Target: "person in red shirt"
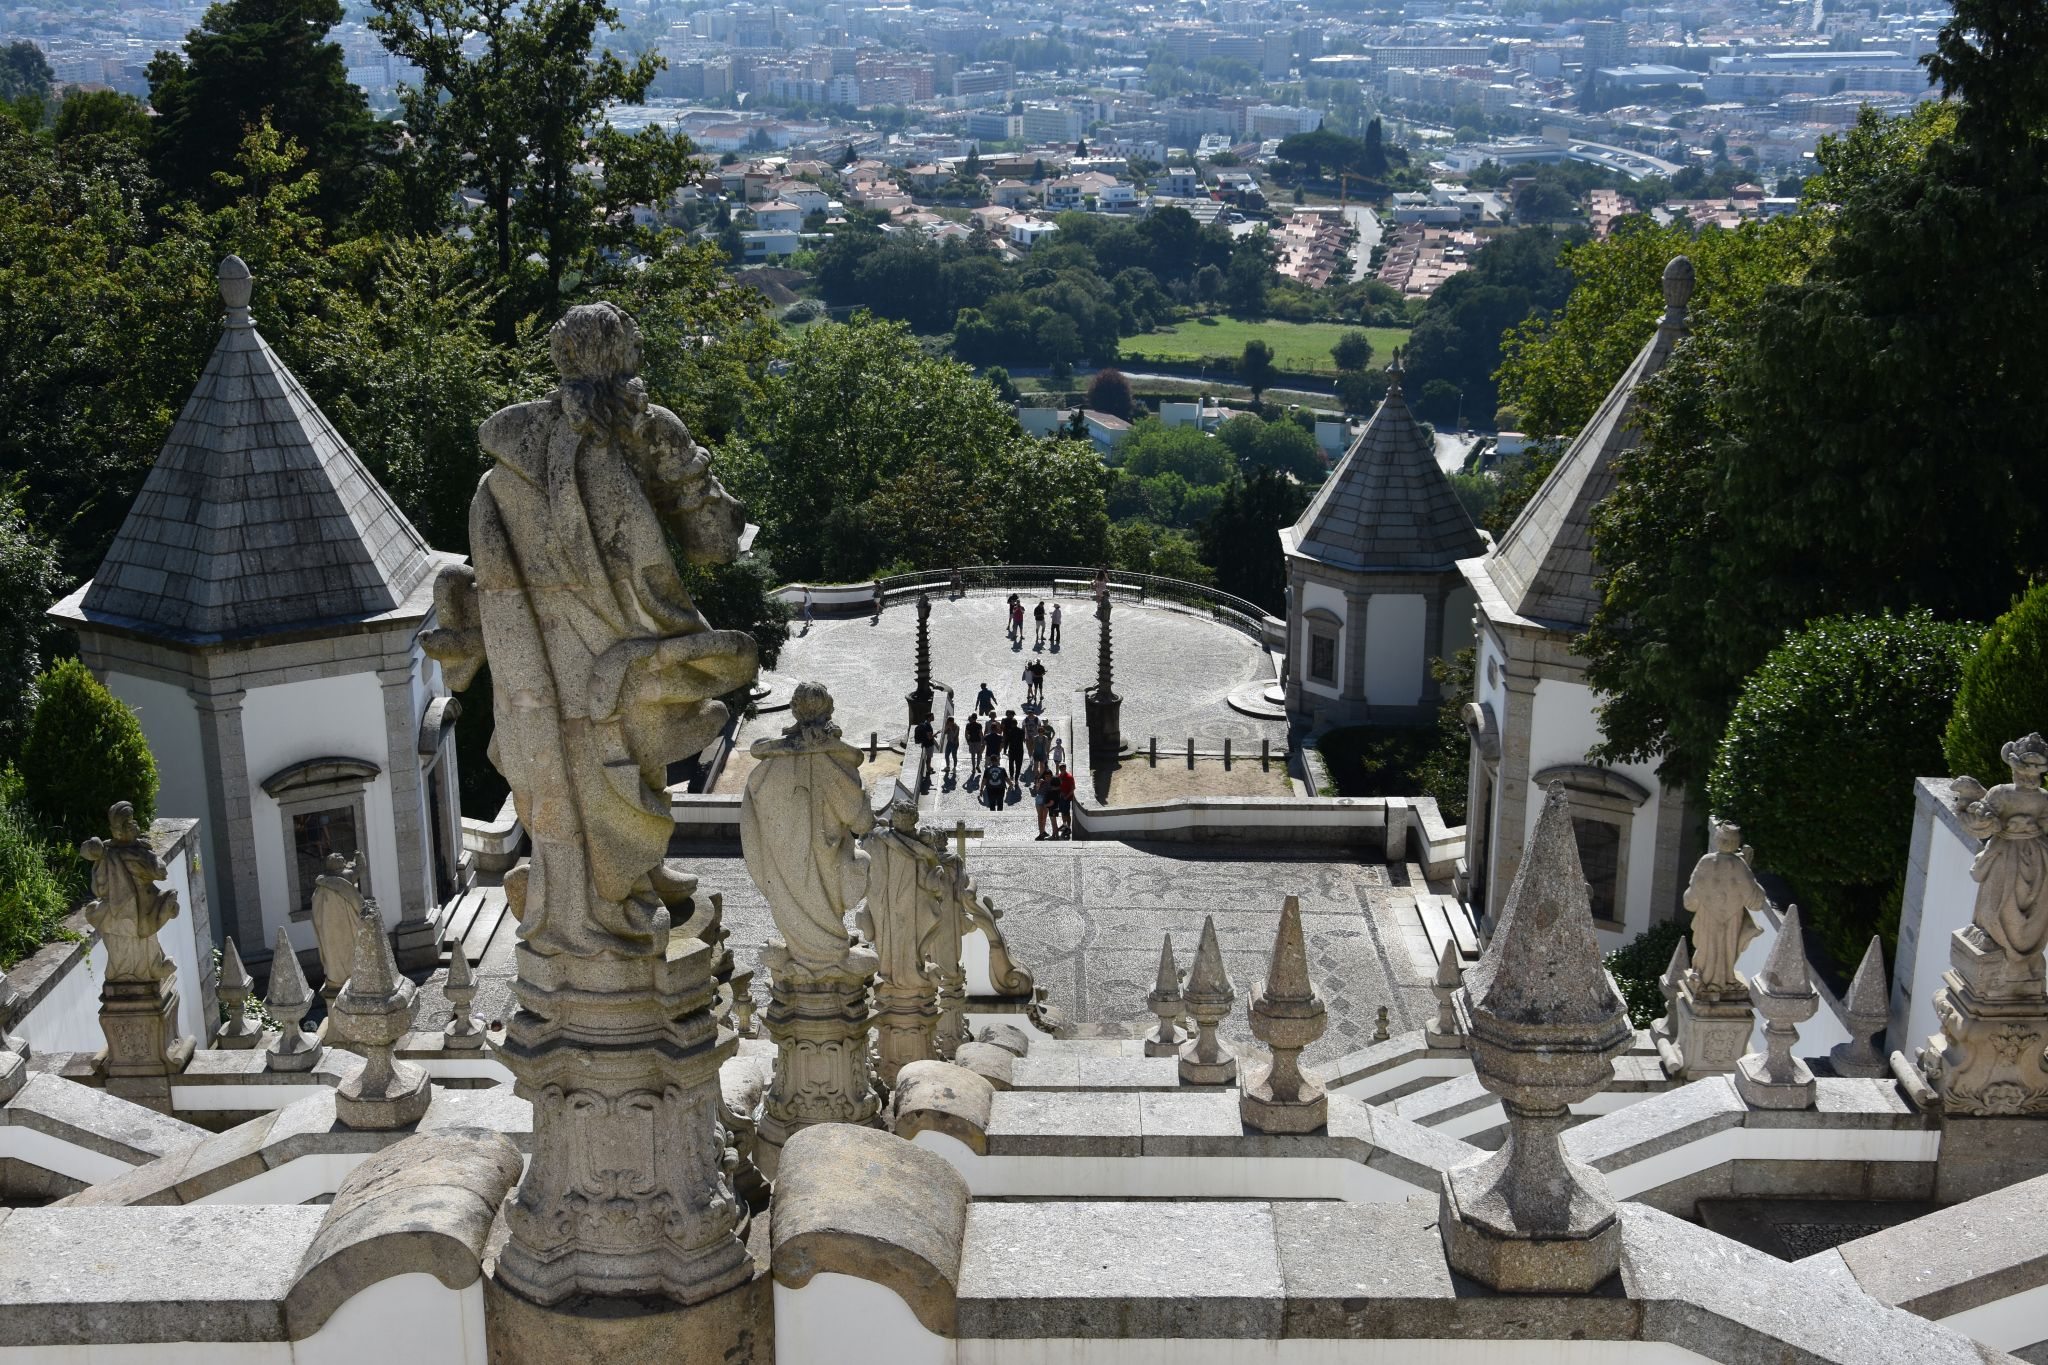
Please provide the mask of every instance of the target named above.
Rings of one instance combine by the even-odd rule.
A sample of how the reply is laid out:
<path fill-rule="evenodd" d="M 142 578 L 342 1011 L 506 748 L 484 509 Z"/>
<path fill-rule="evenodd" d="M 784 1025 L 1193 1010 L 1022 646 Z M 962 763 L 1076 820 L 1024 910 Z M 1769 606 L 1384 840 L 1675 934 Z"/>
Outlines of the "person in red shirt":
<path fill-rule="evenodd" d="M 1058 769 L 1057 790 L 1053 801 L 1054 811 L 1055 837 L 1072 838 L 1072 808 L 1076 793 L 1076 780 L 1064 764 Z"/>

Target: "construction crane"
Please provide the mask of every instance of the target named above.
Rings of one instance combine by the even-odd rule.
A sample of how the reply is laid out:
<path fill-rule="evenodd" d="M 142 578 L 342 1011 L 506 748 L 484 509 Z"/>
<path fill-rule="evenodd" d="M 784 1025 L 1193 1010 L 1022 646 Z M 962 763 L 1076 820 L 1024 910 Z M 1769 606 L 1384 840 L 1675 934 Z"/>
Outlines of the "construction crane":
<path fill-rule="evenodd" d="M 1368 177 L 1341 170 L 1338 174 L 1340 181 L 1340 208 L 1348 207 L 1348 184 L 1351 179 L 1359 179 L 1361 183 L 1369 185 L 1373 183 Z"/>

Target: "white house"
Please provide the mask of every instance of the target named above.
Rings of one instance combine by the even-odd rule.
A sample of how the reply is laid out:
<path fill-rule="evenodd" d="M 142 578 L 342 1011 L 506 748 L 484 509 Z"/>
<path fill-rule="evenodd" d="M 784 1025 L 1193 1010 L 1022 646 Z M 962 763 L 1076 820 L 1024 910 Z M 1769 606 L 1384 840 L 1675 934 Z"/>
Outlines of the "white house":
<path fill-rule="evenodd" d="M 377 900 L 404 966 L 429 966 L 437 955 L 435 909 L 465 884 L 452 725 L 460 710 L 419 641 L 435 624 L 433 582 L 439 568 L 460 558 L 431 550 L 252 325 L 248 267 L 232 256 L 220 268 L 226 328 L 96 574 L 50 612 L 78 635 L 81 657 L 112 692 L 135 710 L 160 767 L 159 816 L 199 819 L 207 899 L 251 966 L 268 959 L 280 926 L 303 954 L 315 947 L 309 917 L 313 880 L 330 852 L 354 858 L 362 891 Z"/>
<path fill-rule="evenodd" d="M 1025 216 L 1010 219 L 1008 226 L 1009 240 L 1018 248 L 1028 251 L 1040 241 L 1057 233 L 1058 225 L 1048 220 Z"/>
<path fill-rule="evenodd" d="M 1154 182 L 1156 192 L 1161 196 L 1182 199 L 1201 197 L 1204 193 L 1199 169 L 1189 166 L 1171 166 L 1156 175 Z"/>
<path fill-rule="evenodd" d="M 752 212 L 756 227 L 764 231 L 779 232 L 799 232 L 807 213 L 802 207 L 792 202 L 779 199 L 756 205 Z"/>
<path fill-rule="evenodd" d="M 1574 827 L 1603 945 L 1611 950 L 1677 910 L 1685 870 L 1695 858 L 1697 838 L 1682 790 L 1665 790 L 1656 775 L 1657 760 L 1619 764 L 1596 763 L 1588 753 L 1599 742 L 1598 695 L 1585 679 L 1586 662 L 1572 647 L 1601 602 L 1590 534 L 1594 509 L 1613 487 L 1612 461 L 1637 442 L 1633 419 L 1638 386 L 1660 370 L 1685 330 L 1693 267 L 1679 256 L 1664 271 L 1665 312 L 1655 333 L 1494 549 L 1458 564 L 1478 597 L 1479 621 L 1473 700 L 1464 714 L 1472 740 L 1467 832 L 1467 895 L 1476 918 L 1491 920 L 1503 904 L 1541 805 L 1541 786 L 1561 782 L 1572 801 Z"/>
<path fill-rule="evenodd" d="M 1014 208 L 1030 204 L 1036 199 L 1036 192 L 1033 186 L 1026 182 L 1014 179 L 1003 179 L 996 182 L 991 191 L 991 198 L 994 204 L 1007 208 Z"/>
<path fill-rule="evenodd" d="M 795 229 L 758 229 L 742 231 L 740 235 L 746 262 L 753 263 L 790 256 L 801 248 L 801 233 Z"/>
<path fill-rule="evenodd" d="M 1440 688 L 1429 665 L 1469 643 L 1472 595 L 1458 570 L 1459 561 L 1483 550 L 1484 542 L 1435 459 L 1432 444 L 1407 409 L 1397 360 L 1388 393 L 1369 423 L 1295 524 L 1278 532 L 1287 567 L 1289 640 L 1283 683 L 1288 712 L 1313 728 L 1364 723 L 1416 723 L 1426 721 L 1441 704 Z"/>

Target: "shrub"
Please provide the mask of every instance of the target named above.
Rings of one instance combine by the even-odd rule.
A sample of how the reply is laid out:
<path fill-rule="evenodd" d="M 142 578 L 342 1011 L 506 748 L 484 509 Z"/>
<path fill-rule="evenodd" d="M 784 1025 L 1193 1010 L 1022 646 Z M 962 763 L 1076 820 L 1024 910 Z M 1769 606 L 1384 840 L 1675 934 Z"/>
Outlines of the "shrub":
<path fill-rule="evenodd" d="M 1988 786 L 2010 780 L 2008 768 L 2000 756 L 2002 744 L 2048 726 L 2048 583 L 2032 587 L 2007 613 L 1994 622 L 1966 663 L 1942 745 L 1951 775 L 1971 775 Z"/>
<path fill-rule="evenodd" d="M 38 681 L 38 704 L 21 748 L 18 765 L 27 807 L 53 840 L 72 846 L 89 837 L 106 835 L 109 808 L 118 801 L 130 801 L 145 830 L 154 817 L 158 786 L 156 766 L 136 715 L 108 691 L 77 658 L 62 660 Z"/>
<path fill-rule="evenodd" d="M 1103 369 L 1096 373 L 1087 390 L 1085 407 L 1090 410 L 1109 414 L 1127 421 L 1132 419 L 1134 410 L 1132 393 L 1128 380 L 1121 372 L 1114 369 Z"/>
<path fill-rule="evenodd" d="M 1706 784 L 1713 812 L 1741 825 L 1767 866 L 1792 882 L 1826 948 L 1841 962 L 1852 962 L 1874 931 L 1891 943 L 1896 938 L 1897 888 L 1904 872 L 1912 823 L 1914 779 L 1941 763 L 1941 737 L 1978 627 L 1938 621 L 1924 611 L 1898 616 L 1828 618 L 1789 634 L 1745 683 Z"/>
<path fill-rule="evenodd" d="M 1687 934 L 1686 925 L 1677 920 L 1665 920 L 1655 924 L 1624 947 L 1606 955 L 1605 965 L 1621 991 L 1633 1024 L 1638 1028 L 1645 1027 L 1665 1014 L 1665 1005 L 1659 981 L 1679 940 Z"/>
<path fill-rule="evenodd" d="M 61 936 L 61 924 L 70 902 L 58 878 L 51 872 L 51 851 L 37 835 L 33 820 L 18 802 L 19 787 L 11 772 L 0 779 L 0 969 L 4 971 L 48 941 Z"/>

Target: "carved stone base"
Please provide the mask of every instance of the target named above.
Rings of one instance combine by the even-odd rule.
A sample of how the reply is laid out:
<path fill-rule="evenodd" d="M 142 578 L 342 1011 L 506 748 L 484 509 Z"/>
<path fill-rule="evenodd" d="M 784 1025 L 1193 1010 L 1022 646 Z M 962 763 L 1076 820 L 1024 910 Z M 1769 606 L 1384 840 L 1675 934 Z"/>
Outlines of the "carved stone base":
<path fill-rule="evenodd" d="M 1223 1086 L 1235 1083 L 1238 1076 L 1238 1062 L 1228 1049 L 1211 1039 L 1209 1048 L 1203 1046 L 1205 1039 L 1198 1035 L 1183 1044 L 1179 1051 L 1179 1077 L 1182 1084 Z"/>
<path fill-rule="evenodd" d="M 1769 1072 L 1769 1059 L 1763 1054 L 1751 1053 L 1739 1058 L 1734 1077 L 1736 1089 L 1745 1103 L 1755 1108 L 1776 1109 L 1804 1109 L 1813 1107 L 1817 1089 L 1813 1073 L 1803 1060 L 1792 1058 L 1789 1078 L 1773 1078 Z"/>
<path fill-rule="evenodd" d="M 1696 974 L 1689 974 L 1677 991 L 1667 1020 L 1668 1034 L 1682 1065 L 1674 1079 L 1688 1081 L 1735 1072 L 1739 1060 L 1749 1051 L 1755 1024 L 1755 1014 L 1746 980 L 1738 973 L 1741 990 L 1712 996 L 1700 987 Z"/>
<path fill-rule="evenodd" d="M 882 984 L 875 990 L 876 1072 L 882 1084 L 893 1087 L 898 1072 L 912 1061 L 936 1059 L 936 1035 L 939 1011 L 935 995 L 923 987 Z"/>
<path fill-rule="evenodd" d="M 811 974 L 790 961 L 786 946 L 771 940 L 761 957 L 771 976 L 770 1003 L 763 1017 L 768 1036 L 777 1044 L 774 1080 L 764 1101 L 755 1148 L 755 1160 L 764 1175 L 773 1179 L 781 1147 L 794 1132 L 817 1123 L 841 1122 L 872 1126 L 879 1121 L 880 1107 L 869 1050 L 870 996 L 878 960 L 871 950 L 857 946 L 850 951 L 843 971 Z"/>
<path fill-rule="evenodd" d="M 1240 1117 L 1246 1126 L 1267 1134 L 1304 1134 L 1318 1131 L 1327 1125 L 1328 1096 L 1319 1084 L 1305 1078 L 1298 1095 L 1276 1094 L 1271 1082 L 1272 1063 L 1263 1063 L 1250 1068 L 1245 1078 L 1240 1099 Z"/>
<path fill-rule="evenodd" d="M 1146 1033 L 1144 1040 L 1144 1055 L 1148 1057 L 1158 1057 L 1177 1056 L 1182 1046 L 1187 1040 L 1187 1033 L 1177 1026 L 1162 1021 Z"/>
<path fill-rule="evenodd" d="M 602 1361 L 609 1365 L 774 1365 L 772 1279 L 766 1266 L 749 1261 L 749 1277 L 728 1290 L 687 1307 L 662 1298 L 575 1298 L 553 1307 L 538 1305 L 514 1293 L 493 1274 L 482 1279 L 489 1365 L 560 1365 L 575 1361 Z"/>
<path fill-rule="evenodd" d="M 436 924 L 432 918 L 405 919 L 392 930 L 394 958 L 400 970 L 404 972 L 430 971 L 438 965 L 441 947 Z"/>
<path fill-rule="evenodd" d="M 934 1048 L 940 1060 L 952 1061 L 961 1042 L 973 1041 L 967 1032 L 966 1023 L 967 990 L 965 972 L 953 972 L 939 975 L 937 996 L 938 1020 L 935 1028 Z"/>
<path fill-rule="evenodd" d="M 1570 1118 L 1566 1111 L 1552 1114 L 1521 1114 L 1500 1152 L 1445 1173 L 1441 1184 L 1439 1226 L 1448 1261 L 1455 1270 L 1500 1292 L 1585 1293 L 1618 1272 L 1622 1231 L 1603 1176 L 1565 1154 L 1559 1139 Z M 1530 1204 L 1557 1221 L 1542 1227 L 1530 1226 L 1517 1215 Z"/>
<path fill-rule="evenodd" d="M 736 1232 L 738 1207 L 726 1170 L 731 1155 L 719 1119 L 720 1065 L 737 1050 L 733 1036 L 719 1031 L 712 1015 L 711 948 L 699 939 L 670 935 L 664 956 L 543 954 L 520 944 L 515 1010 L 498 1053 L 515 1075 L 515 1093 L 533 1103 L 534 1148 L 527 1172 L 503 1211 L 510 1236 L 499 1255 L 497 1278 L 528 1303 L 554 1307 L 586 1295 L 627 1299 L 658 1295 L 685 1304 L 709 1300 L 749 1280 L 752 1265 Z M 611 1358 L 584 1339 L 582 1348 L 554 1358 Z"/>
<path fill-rule="evenodd" d="M 2044 1048 L 2048 1048 L 2048 996 L 2044 996 L 2042 955 L 2037 954 L 2014 964 L 1999 948 L 1982 940 L 1973 927 L 1951 935 L 1951 965 L 1933 1002 L 1942 1030 L 1930 1037 L 1917 1060 L 1945 1112 L 1958 1115 L 2013 1116 L 2048 1114 L 2048 1063 L 2044 1063 Z"/>
<path fill-rule="evenodd" d="M 108 1045 L 95 1059 L 94 1071 L 110 1092 L 166 1113 L 170 1112 L 170 1079 L 184 1071 L 196 1048 L 195 1040 L 176 1035 L 178 994 L 169 980 L 158 982 L 106 982 L 101 991 L 100 1024 Z"/>

